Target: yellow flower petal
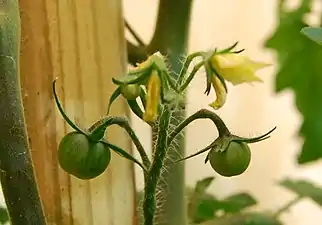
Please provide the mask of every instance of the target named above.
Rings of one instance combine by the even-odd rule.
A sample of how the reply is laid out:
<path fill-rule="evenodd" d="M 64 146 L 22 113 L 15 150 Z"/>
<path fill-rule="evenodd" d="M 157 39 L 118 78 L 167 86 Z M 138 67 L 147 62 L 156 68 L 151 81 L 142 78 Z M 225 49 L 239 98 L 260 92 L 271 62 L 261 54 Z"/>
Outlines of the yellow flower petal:
<path fill-rule="evenodd" d="M 147 86 L 146 104 L 146 108 L 145 111 L 143 115 L 143 120 L 147 122 L 152 122 L 157 118 L 158 108 L 161 91 L 161 81 L 157 71 L 153 70 L 149 78 Z"/>
<path fill-rule="evenodd" d="M 212 56 L 211 63 L 214 69 L 226 80 L 230 82 L 234 85 L 244 83 L 259 82 L 263 82 L 255 73 L 259 70 L 268 66 L 271 64 L 261 62 L 257 62 L 250 59 L 248 57 L 233 53 L 227 53 L 225 54 L 219 54 Z"/>
<path fill-rule="evenodd" d="M 216 94 L 216 100 L 210 104 L 208 105 L 211 107 L 215 109 L 218 109 L 222 107 L 225 103 L 227 98 L 227 94 L 225 89 L 222 83 L 217 76 L 213 76 L 212 79 L 212 85 L 215 90 Z"/>

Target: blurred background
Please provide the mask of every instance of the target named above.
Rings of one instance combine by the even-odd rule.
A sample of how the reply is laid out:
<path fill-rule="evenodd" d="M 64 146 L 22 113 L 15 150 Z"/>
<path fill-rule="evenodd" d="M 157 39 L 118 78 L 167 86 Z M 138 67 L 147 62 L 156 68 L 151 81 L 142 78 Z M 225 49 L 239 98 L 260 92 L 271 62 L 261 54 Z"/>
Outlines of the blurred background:
<path fill-rule="evenodd" d="M 278 208 L 294 198 L 294 194 L 276 185 L 277 181 L 286 177 L 305 178 L 321 185 L 322 162 L 301 166 L 297 165 L 296 158 L 299 153 L 303 143 L 298 134 L 302 119 L 295 106 L 293 92 L 285 91 L 280 94 L 275 94 L 275 77 L 277 66 L 275 53 L 263 47 L 264 43 L 273 32 L 277 25 L 277 18 L 276 14 L 278 1 L 256 0 L 223 1 L 217 0 L 196 0 L 193 7 L 189 43 L 189 53 L 200 50 L 206 50 L 214 47 L 223 48 L 229 46 L 236 41 L 239 41 L 239 48 L 246 48 L 244 54 L 256 60 L 272 63 L 271 67 L 261 70 L 258 74 L 265 82 L 254 85 L 246 84 L 234 87 L 228 84 L 229 91 L 227 104 L 217 112 L 224 120 L 229 128 L 238 135 L 253 136 L 261 134 L 277 125 L 277 129 L 273 134 L 271 138 L 265 141 L 251 145 L 253 157 L 249 169 L 243 174 L 235 178 L 224 178 L 216 175 L 210 166 L 204 163 L 205 154 L 186 161 L 186 181 L 188 185 L 194 185 L 196 181 L 207 176 L 216 176 L 216 180 L 209 189 L 210 192 L 219 196 L 225 196 L 240 190 L 249 191 L 259 200 L 258 209 L 271 210 Z M 158 1 L 140 0 L 124 0 L 123 4 L 125 17 L 147 43 L 153 33 Z M 320 225 L 322 220 L 322 209 L 309 200 L 305 200 L 292 207 L 290 211 L 282 215 L 282 220 L 288 225 Z M 211 122 L 205 121 L 198 121 L 187 127 L 186 138 L 187 155 L 194 153 L 211 142 L 217 135 L 217 131 Z M 203 75 L 199 73 L 190 85 L 188 93 L 187 114 L 190 115 L 201 108 L 205 108 L 215 97 L 213 92 L 208 97 L 203 94 L 205 87 L 205 80 Z M 148 127 L 132 115 L 133 126 L 147 149 L 151 151 L 150 131 Z M 311 15 L 307 19 L 313 24 L 318 22 L 322 6 L 321 1 L 315 1 Z M 140 170 L 136 167 L 136 185 L 140 190 L 143 186 L 143 178 Z M 289 0 L 286 5 L 291 9 L 298 6 L 299 1 Z"/>

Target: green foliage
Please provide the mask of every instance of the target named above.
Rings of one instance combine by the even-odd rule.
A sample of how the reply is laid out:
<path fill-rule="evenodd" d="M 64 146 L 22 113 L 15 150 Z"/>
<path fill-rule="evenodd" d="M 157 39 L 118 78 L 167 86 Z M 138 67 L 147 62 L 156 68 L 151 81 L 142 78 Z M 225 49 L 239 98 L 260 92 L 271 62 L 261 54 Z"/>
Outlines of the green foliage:
<path fill-rule="evenodd" d="M 322 206 L 322 188 L 306 180 L 299 180 L 283 179 L 279 184 L 289 190 L 295 193 L 300 197 L 305 197 L 309 198 L 319 205 L 320 206 Z"/>
<path fill-rule="evenodd" d="M 188 210 L 188 216 L 191 223 L 203 225 L 251 225 L 280 225 L 281 223 L 272 214 L 265 212 L 246 212 L 244 211 L 257 204 L 256 199 L 249 194 L 243 192 L 231 195 L 225 198 L 220 199 L 206 192 L 206 190 L 214 179 L 213 177 L 208 177 L 197 182 L 194 189 L 190 188 L 187 189 L 187 193 L 189 201 Z"/>
<path fill-rule="evenodd" d="M 303 198 L 309 198 L 320 206 L 322 206 L 322 188 L 315 184 L 306 180 L 294 180 L 286 178 L 277 184 L 293 192 L 297 195 L 293 200 L 286 204 L 274 213 L 270 212 L 249 212 L 249 208 L 256 205 L 257 203 L 256 199 L 249 194 L 243 192 L 231 195 L 223 199 L 219 199 L 213 195 L 209 194 L 206 190 L 211 184 L 214 179 L 213 177 L 208 177 L 197 182 L 194 189 L 190 188 L 187 189 L 189 202 L 188 209 L 188 217 L 193 224 L 208 225 L 267 225 L 277 225 L 282 224 L 279 220 L 279 216 Z"/>
<path fill-rule="evenodd" d="M 306 14 L 310 12 L 311 4 L 311 0 L 302 0 L 302 4 L 296 9 L 292 11 L 285 11 L 282 4 L 280 7 L 279 23 L 274 33 L 267 41 L 265 47 L 275 50 L 279 64 L 279 68 L 276 77 L 276 92 L 278 93 L 286 89 L 292 89 L 296 97 L 296 105 L 298 109 L 303 116 L 303 123 L 299 133 L 304 139 L 302 150 L 297 159 L 299 164 L 307 163 L 318 159 L 322 157 L 322 126 L 322 106 L 321 102 L 322 90 L 321 86 L 322 82 L 322 66 L 321 62 L 322 56 L 322 47 L 309 39 L 300 32 L 303 28 L 309 26 L 303 21 Z"/>
<path fill-rule="evenodd" d="M 210 185 L 214 179 L 214 177 L 208 177 L 197 182 L 194 189 L 188 189 L 188 215 L 190 220 L 195 223 L 200 223 L 204 221 L 210 220 L 221 217 L 220 213 L 221 214 L 225 215 L 233 213 L 238 213 L 256 204 L 257 200 L 250 195 L 246 193 L 240 193 L 229 196 L 223 199 L 219 199 L 216 197 L 206 192 L 207 189 Z"/>

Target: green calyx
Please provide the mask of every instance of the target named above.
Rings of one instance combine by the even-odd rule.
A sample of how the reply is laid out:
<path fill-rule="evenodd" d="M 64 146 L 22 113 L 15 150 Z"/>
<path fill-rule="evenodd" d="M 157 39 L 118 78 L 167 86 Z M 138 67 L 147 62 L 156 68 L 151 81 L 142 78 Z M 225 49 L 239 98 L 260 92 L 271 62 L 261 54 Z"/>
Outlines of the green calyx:
<path fill-rule="evenodd" d="M 150 75 L 152 70 L 156 70 L 159 71 L 159 74 L 168 74 L 168 70 L 167 65 L 163 56 L 158 52 L 150 56 L 147 60 L 140 64 L 134 69 L 127 73 L 127 75 L 121 78 L 115 79 L 117 78 L 112 78 L 113 83 L 117 85 L 126 85 L 133 84 L 146 85 L 148 78 Z"/>
<path fill-rule="evenodd" d="M 206 109 L 202 109 L 197 112 L 189 117 L 178 126 L 169 136 L 169 145 L 174 138 L 178 134 L 189 124 L 197 119 L 209 119 L 213 121 L 219 133 L 219 137 L 215 139 L 212 143 L 207 146 L 199 151 L 187 157 L 181 159 L 175 162 L 175 163 L 192 158 L 206 152 L 208 152 L 205 159 L 205 163 L 210 162 L 210 164 L 215 171 L 223 176 L 229 177 L 239 175 L 243 173 L 248 167 L 250 163 L 251 157 L 251 152 L 248 144 L 253 143 L 259 142 L 269 138 L 271 133 L 277 128 L 275 127 L 266 133 L 257 137 L 249 138 L 242 137 L 232 134 L 227 127 L 221 118 L 215 113 Z"/>
<path fill-rule="evenodd" d="M 219 174 L 226 177 L 230 177 L 239 175 L 245 172 L 250 164 L 251 158 L 251 150 L 248 145 L 250 143 L 254 143 L 262 141 L 270 137 L 269 135 L 277 128 L 275 127 L 266 133 L 257 137 L 251 138 L 245 138 L 237 136 L 232 134 L 228 136 L 224 137 L 220 137 L 209 146 L 208 147 L 209 151 L 205 160 L 205 163 L 209 162 L 212 168 Z"/>
<path fill-rule="evenodd" d="M 152 122 L 144 119 L 145 111 L 147 111 L 146 104 L 148 101 L 151 106 L 151 101 L 155 104 L 159 104 L 158 108 L 160 108 L 162 104 L 174 104 L 173 101 L 175 101 L 172 97 L 174 92 L 179 93 L 175 84 L 175 83 L 169 75 L 167 65 L 164 58 L 161 54 L 157 52 L 149 57 L 147 60 L 140 64 L 134 69 L 128 72 L 126 76 L 116 79 L 117 78 L 112 78 L 114 84 L 118 86 L 111 96 L 109 102 L 108 107 L 107 114 L 109 114 L 111 106 L 121 94 L 126 100 L 131 110 L 140 118 L 152 126 Z M 157 73 L 160 80 L 158 87 L 150 87 L 149 83 L 153 74 Z M 155 93 L 156 90 L 160 90 L 160 96 L 156 98 L 151 99 L 151 95 L 147 96 L 147 93 Z M 138 105 L 143 104 L 143 109 Z M 150 90 L 150 88 L 154 88 L 154 90 Z"/>

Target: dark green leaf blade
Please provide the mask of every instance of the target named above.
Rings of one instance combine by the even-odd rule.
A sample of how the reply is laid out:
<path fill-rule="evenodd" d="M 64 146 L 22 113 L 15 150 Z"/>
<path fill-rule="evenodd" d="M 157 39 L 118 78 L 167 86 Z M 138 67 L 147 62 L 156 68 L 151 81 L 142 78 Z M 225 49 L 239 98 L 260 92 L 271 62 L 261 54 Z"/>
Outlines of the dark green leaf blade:
<path fill-rule="evenodd" d="M 214 178 L 215 177 L 208 177 L 198 181 L 197 182 L 194 188 L 187 188 L 188 206 L 188 216 L 191 222 L 195 223 L 199 223 L 205 221 L 211 220 L 217 217 L 215 216 L 216 211 L 220 210 L 221 208 L 221 202 L 214 196 L 206 192 L 206 188 L 210 185 Z"/>
<path fill-rule="evenodd" d="M 111 150 L 112 150 L 124 158 L 125 158 L 132 161 L 133 162 L 140 166 L 144 171 L 145 172 L 147 172 L 147 170 L 143 165 L 142 163 L 141 163 L 131 155 L 121 148 L 115 145 L 110 143 L 105 140 L 102 140 L 100 141 L 108 145 Z"/>
<path fill-rule="evenodd" d="M 223 210 L 227 213 L 236 213 L 242 211 L 242 210 L 252 206 L 256 205 L 257 203 L 256 199 L 249 194 L 247 193 L 239 193 L 230 196 L 226 198 L 221 201 L 222 207 Z"/>
<path fill-rule="evenodd" d="M 107 109 L 107 113 L 108 115 L 111 107 L 111 106 L 116 99 L 121 95 L 121 88 L 119 87 L 117 88 L 116 88 L 110 97 Z"/>
<path fill-rule="evenodd" d="M 282 12 L 278 27 L 272 36 L 266 41 L 265 46 L 276 51 L 279 64 L 279 68 L 276 77 L 276 92 L 281 92 L 288 88 L 292 89 L 295 94 L 295 100 L 297 108 L 303 116 L 303 122 L 299 134 L 304 140 L 301 152 L 298 157 L 298 163 L 303 164 L 316 160 L 322 157 L 322 124 L 322 71 L 322 47 L 306 37 L 300 32 L 303 28 L 308 26 L 304 21 L 307 12 L 311 1 L 306 0 L 298 9 L 288 12 Z"/>
<path fill-rule="evenodd" d="M 195 223 L 199 223 L 203 221 L 211 220 L 215 218 L 216 218 L 215 212 L 220 209 L 219 207 L 221 202 L 214 198 L 211 198 L 209 195 L 208 198 L 204 197 L 199 203 L 196 209 L 193 220 Z"/>

